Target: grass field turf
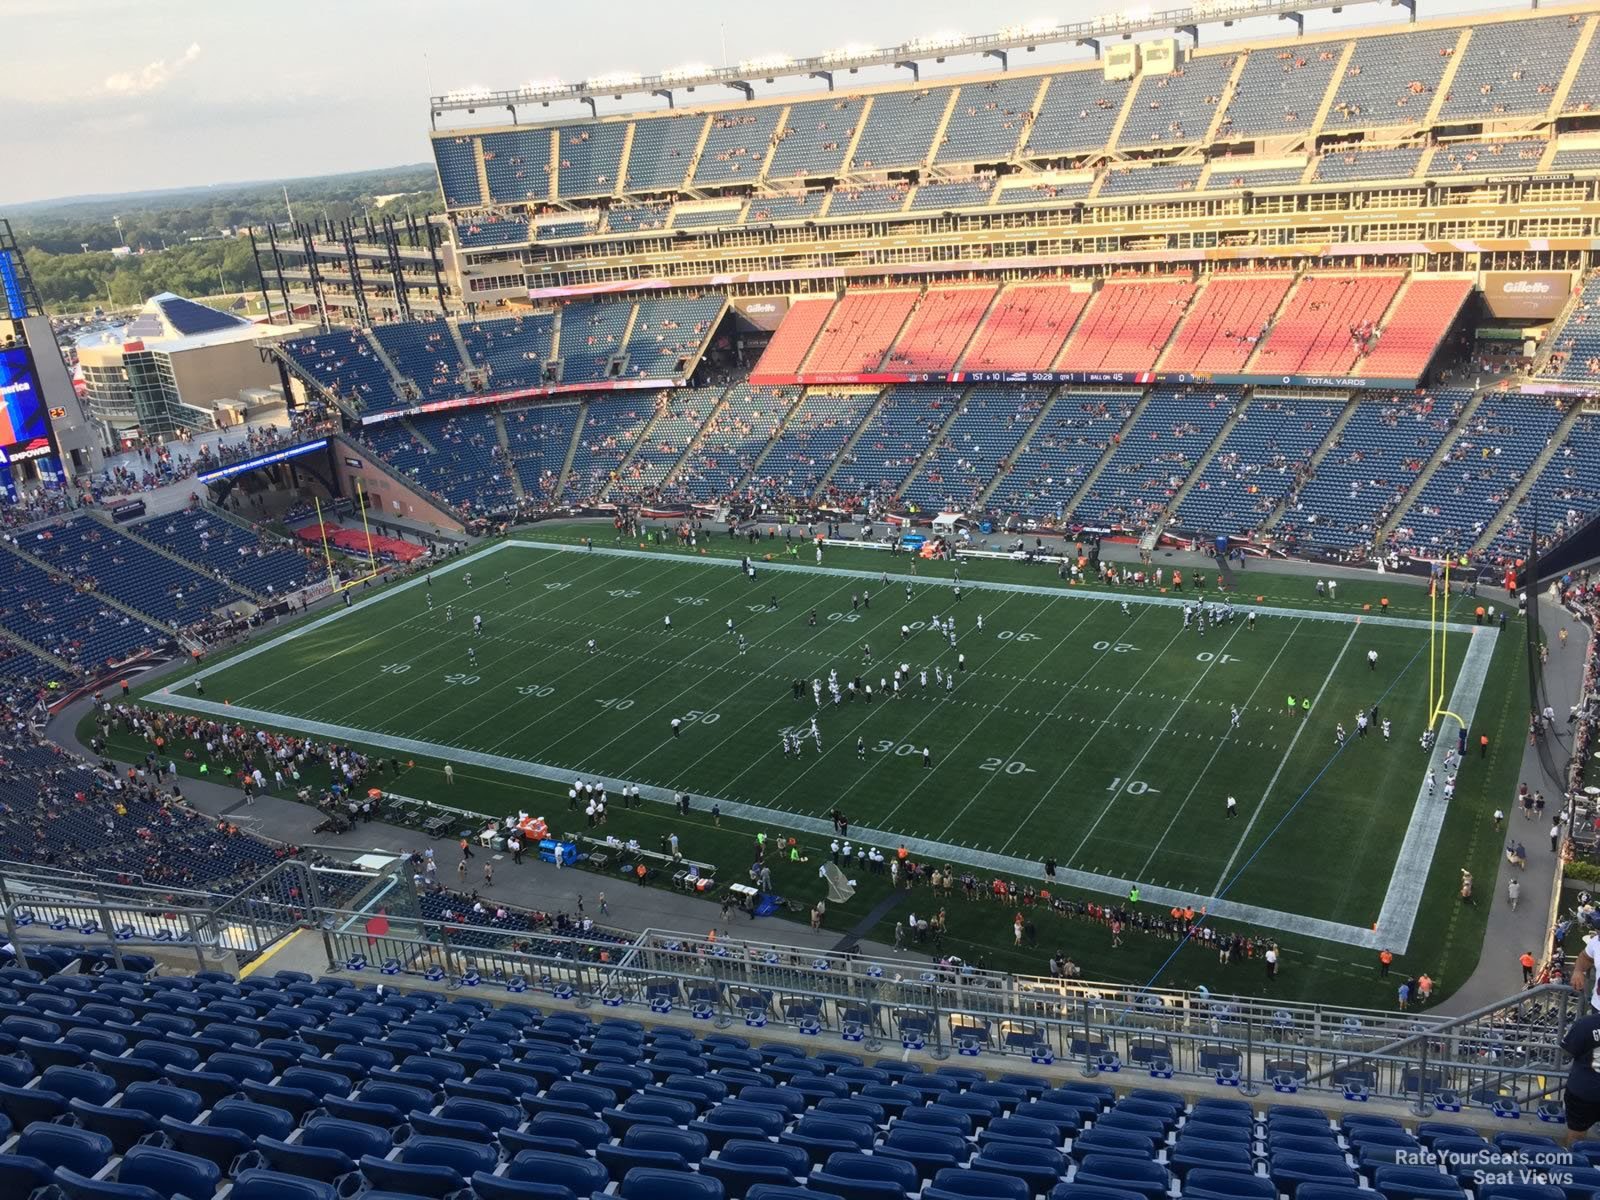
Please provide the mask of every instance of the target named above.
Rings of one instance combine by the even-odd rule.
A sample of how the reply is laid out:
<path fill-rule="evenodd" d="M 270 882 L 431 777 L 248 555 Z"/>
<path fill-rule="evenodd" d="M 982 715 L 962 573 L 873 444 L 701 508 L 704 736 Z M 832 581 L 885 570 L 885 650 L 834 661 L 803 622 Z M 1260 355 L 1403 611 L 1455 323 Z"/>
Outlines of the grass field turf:
<path fill-rule="evenodd" d="M 438 572 L 431 589 L 413 587 L 207 678 L 207 695 L 248 707 L 693 791 L 819 817 L 839 805 L 857 823 L 1025 857 L 1056 856 L 1063 864 L 1211 895 L 1228 868 L 1244 869 L 1229 898 L 1357 926 L 1375 920 L 1425 764 L 1416 746 L 1426 685 L 1425 631 L 1267 614 L 1252 632 L 1241 618 L 1206 634 L 1184 633 L 1176 609 L 1073 596 L 968 590 L 958 606 L 949 591 L 920 581 L 909 603 L 898 580 L 874 590 L 872 610 L 852 613 L 848 599 L 861 580 L 762 570 L 756 583 L 686 553 L 681 562 L 520 549 Z M 831 707 L 818 714 L 827 753 L 784 760 L 777 729 L 816 710 L 790 693 L 792 678 L 855 673 L 861 640 L 872 641 L 879 663 L 948 664 L 956 653 L 923 629 L 900 649 L 899 625 L 955 612 L 968 668 L 955 692 Z M 1170 943 L 1114 957 L 1114 971 L 1070 943 L 1097 940 L 1095 927 L 1063 920 L 1027 958 L 1031 970 L 1058 944 L 1088 961 L 1091 974 L 1133 978 Z M 689 853 L 738 864 L 747 831 L 694 830 L 662 813 L 616 814 L 612 820 L 678 827 Z M 1283 938 L 1313 976 L 1365 977 L 1367 955 L 1312 939 Z M 1388 746 L 1377 732 L 1330 763 L 1334 726 L 1379 696 L 1397 728 Z M 1456 863 L 1472 860 L 1471 823 L 1458 820 L 1491 772 L 1471 763 L 1440 843 Z M 1440 954 L 1469 966 L 1474 913 L 1455 930 L 1452 910 L 1431 915 L 1424 904 L 1418 949 L 1445 935 Z M 1317 607 L 1310 579 L 1246 572 L 1244 595 Z M 497 813 L 513 806 L 484 788 L 490 777 L 457 764 L 457 780 L 483 781 L 431 796 Z M 1053 573 L 1000 563 L 967 568 L 970 578 L 1054 585 Z M 829 551 L 828 563 L 904 572 L 910 562 L 860 551 Z M 1373 584 L 1348 585 L 1325 607 L 1353 615 L 1378 598 Z M 1391 612 L 1416 616 L 1426 596 L 1407 588 L 1392 596 Z M 1312 714 L 1288 716 L 1284 696 L 1319 695 Z M 809 900 L 820 886 L 810 867 L 788 889 Z M 740 657 L 725 626 L 731 615 L 751 643 Z M 838 919 L 861 918 L 863 899 L 882 894 L 871 883 Z M 1238 795 L 1243 818 L 1226 821 L 1221 797 Z M 1191 950 L 1173 966 L 1210 976 Z M 483 612 L 487 634 L 473 640 L 469 615 Z M 675 740 L 667 721 L 700 713 Z M 1242 729 L 1229 735 L 1230 705 L 1244 709 Z M 1327 771 L 1290 817 L 1282 819 L 1323 769 Z M 719 554 L 743 552 L 743 544 L 712 543 Z M 1494 683 L 1480 712 L 1493 722 Z M 1368 671 L 1366 649 L 1379 650 L 1379 671 Z M 921 745 L 933 749 L 934 767 L 922 769 Z M 1437 958 L 1422 965 L 1450 981 Z"/>

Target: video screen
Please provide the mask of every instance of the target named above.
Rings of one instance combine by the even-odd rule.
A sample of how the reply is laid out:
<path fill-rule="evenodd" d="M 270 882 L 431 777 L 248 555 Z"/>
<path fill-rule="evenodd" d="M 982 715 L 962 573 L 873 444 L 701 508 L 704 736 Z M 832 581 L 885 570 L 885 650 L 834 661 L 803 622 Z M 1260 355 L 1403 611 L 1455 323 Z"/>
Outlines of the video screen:
<path fill-rule="evenodd" d="M 25 346 L 0 350 L 0 397 L 5 402 L 0 409 L 0 449 L 9 458 L 15 458 L 43 447 L 48 450 L 50 429 L 45 398 L 29 352 Z"/>

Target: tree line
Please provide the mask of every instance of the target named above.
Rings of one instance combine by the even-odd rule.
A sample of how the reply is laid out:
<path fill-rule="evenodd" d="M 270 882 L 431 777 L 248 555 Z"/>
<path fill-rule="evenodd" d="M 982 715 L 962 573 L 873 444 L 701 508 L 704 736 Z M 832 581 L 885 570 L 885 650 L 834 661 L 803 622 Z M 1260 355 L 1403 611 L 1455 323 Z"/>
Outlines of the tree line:
<path fill-rule="evenodd" d="M 56 201 L 24 206 L 11 213 L 11 224 L 45 306 L 52 311 L 136 306 L 160 291 L 199 297 L 258 290 L 258 279 L 245 228 L 287 221 L 282 183 L 266 182 L 179 191 Z M 443 209 L 432 165 L 288 181 L 289 199 L 296 221 L 361 221 L 367 213 L 375 223 L 385 216 L 423 215 Z M 113 253 L 125 244 L 133 253 Z M 391 197 L 379 208 L 378 197 Z"/>

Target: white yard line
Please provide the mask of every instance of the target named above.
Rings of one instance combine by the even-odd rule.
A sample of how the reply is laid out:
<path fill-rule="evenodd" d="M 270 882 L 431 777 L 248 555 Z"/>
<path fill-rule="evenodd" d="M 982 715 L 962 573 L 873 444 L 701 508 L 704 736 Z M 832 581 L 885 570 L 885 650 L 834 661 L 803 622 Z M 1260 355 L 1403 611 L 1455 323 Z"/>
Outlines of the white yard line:
<path fill-rule="evenodd" d="M 1174 812 L 1161 836 L 1152 848 L 1149 855 L 1139 871 L 1140 876 L 1145 876 L 1167 838 L 1176 826 L 1184 811 L 1220 754 L 1231 740 L 1232 725 L 1220 741 L 1205 765 L 1195 777 L 1187 794 Z M 1284 641 L 1242 706 L 1241 712 L 1248 712 L 1252 702 L 1300 628 L 1301 622 L 1297 621 L 1295 626 Z"/>
<path fill-rule="evenodd" d="M 176 694 L 167 700 L 175 708 L 233 721 L 260 724 L 317 737 L 483 768 L 511 775 L 541 779 L 566 788 L 574 775 L 572 769 L 236 706 Z M 852 825 L 853 840 L 887 849 L 901 844 L 918 857 L 960 864 L 1021 879 L 1045 881 L 1040 862 Z M 1230 901 L 1213 901 L 1207 907 L 1213 917 L 1368 949 L 1378 949 L 1377 935 L 1368 929 Z M 717 805 L 725 816 L 825 838 L 833 836 L 831 821 L 696 793 L 703 806 Z M 1058 868 L 1053 883 L 1120 898 L 1126 895 L 1134 881 L 1077 870 Z M 1194 903 L 1194 893 L 1140 884 L 1143 899 L 1162 907 Z M 674 790 L 640 783 L 641 797 L 658 803 L 674 804 Z M 612 791 L 628 780 L 612 775 L 594 775 Z M 1398 952 L 1405 948 L 1392 940 L 1384 941 Z"/>
<path fill-rule="evenodd" d="M 1086 586 L 1048 586 L 965 579 L 958 584 L 965 591 L 1011 592 L 1094 602 L 1114 600 L 1134 605 L 1181 608 L 1193 602 L 1193 597 L 1153 594 L 1137 589 L 1120 590 Z M 1253 609 L 1265 615 L 1350 624 L 1358 621 L 1379 626 L 1427 630 L 1431 624 L 1426 618 L 1411 618 L 1369 613 L 1343 613 L 1245 603 L 1239 594 L 1221 593 L 1244 617 Z M 739 560 L 707 556 L 703 558 L 660 551 L 646 551 L 596 547 L 592 550 L 574 545 L 519 538 L 507 544 L 572 553 L 651 558 L 674 563 L 692 562 L 711 568 L 739 568 Z M 880 582 L 883 572 L 779 562 L 757 562 L 757 570 L 836 576 Z M 918 588 L 931 587 L 952 588 L 958 585 L 954 579 L 897 575 L 890 575 L 891 586 L 909 583 Z M 1453 632 L 1469 632 L 1474 626 L 1456 623 L 1446 627 Z"/>
<path fill-rule="evenodd" d="M 1286 750 L 1261 797 L 1257 803 L 1235 847 L 1212 890 L 1214 895 L 1220 891 L 1229 878 L 1230 873 L 1286 766 L 1290 760 L 1301 737 L 1311 718 L 1302 716 Z M 1352 628 L 1312 702 L 1312 713 L 1319 713 L 1321 700 L 1360 627 L 1359 625 Z"/>
<path fill-rule="evenodd" d="M 728 742 L 757 721 L 766 717 L 773 707 L 784 702 L 781 694 L 732 730 L 715 741 L 713 745 L 677 773 L 676 779 L 681 780 Z M 872 716 L 872 706 L 858 697 L 850 703 L 862 711 L 862 716 L 835 740 L 832 730 L 829 736 L 830 745 L 837 747 L 846 745 L 850 734 L 854 732 Z M 903 610 L 899 612 L 887 611 L 885 616 L 865 630 L 857 631 L 852 628 L 852 642 L 866 642 L 865 633 L 878 631 L 887 624 L 892 634 L 896 619 L 904 615 Z M 825 751 L 811 757 L 810 761 L 781 789 L 769 797 L 769 801 L 774 804 L 827 755 Z M 750 771 L 767 764 L 770 751 L 756 756 L 736 775 L 726 783 L 725 790 L 729 790 Z M 958 652 L 941 637 L 941 648 L 927 665 L 935 665 L 947 654 Z M 1001 647 L 992 652 L 984 661 L 988 662 L 1005 647 L 1003 642 Z M 808 717 L 820 711 L 815 707 L 811 710 L 804 710 L 802 697 L 802 710 Z M 833 711 L 834 705 L 822 705 L 820 712 Z M 942 693 L 935 706 L 935 712 L 943 702 Z M 925 627 L 918 635 L 925 636 L 928 632 Z M 895 655 L 892 650 L 887 657 L 891 661 Z M 900 647 L 902 643 L 894 642 L 895 647 Z M 834 797 L 835 804 L 842 797 Z M 629 770 L 636 768 L 640 764 L 636 763 Z M 1003 600 L 997 610 L 1007 601 Z"/>
<path fill-rule="evenodd" d="M 1122 778 L 1130 780 L 1139 778 L 1139 770 L 1169 730 L 1173 722 L 1193 695 L 1208 678 L 1210 673 L 1218 664 L 1233 641 L 1246 627 L 1248 620 L 1238 620 L 1234 629 L 1219 651 L 1215 652 L 1214 657 L 1205 665 L 1205 669 L 1195 679 L 1188 692 L 1169 714 L 1161 729 L 1148 745 L 1138 759 Z M 1120 791 L 1107 801 L 1074 850 L 1066 859 L 1070 862 L 1076 862 L 1087 844 L 1104 820 L 1116 805 L 1118 800 L 1123 793 Z M 1047 798 L 1077 759 L 1076 754 L 1073 759 L 1047 790 L 1045 798 Z M 1181 627 L 1173 642 L 1189 630 L 1185 627 Z M 1092 740 L 1104 726 L 1103 723 L 1088 740 Z M 1087 740 L 1079 750 L 1080 755 L 1088 744 Z M 1119 700 L 1117 706 L 1112 709 L 1113 714 L 1123 701 Z M 1165 647 L 1157 661 L 1167 652 Z M 1009 847 L 1009 840 L 1002 849 Z M 1037 812 L 1039 806 L 1037 804 L 1033 812 Z M 1023 825 L 1018 825 L 1019 832 Z M 1040 805 L 1045 801 L 1042 797 Z"/>
<path fill-rule="evenodd" d="M 268 641 L 260 642 L 152 693 L 149 697 L 177 709 L 400 752 L 546 780 L 564 786 L 571 780 L 572 769 L 182 695 L 174 689 L 276 650 L 366 606 L 335 610 Z M 1423 786 L 1376 930 L 1225 900 L 1210 899 L 1207 910 L 1213 917 L 1370 950 L 1386 947 L 1405 953 L 1420 901 L 1421 889 L 1442 825 L 1445 805 L 1429 802 Z M 859 841 L 886 847 L 903 843 L 912 853 L 1024 879 L 1044 881 L 1042 866 L 1036 861 L 867 828 L 857 829 Z M 499 542 L 440 568 L 454 572 L 503 552 L 525 549 L 738 568 L 737 559 L 694 559 L 671 553 L 582 547 L 520 539 Z M 1447 630 L 1472 633 L 1473 639 L 1460 670 L 1450 708 L 1470 720 L 1485 680 L 1497 630 L 1451 623 Z M 1180 607 L 1187 602 L 1176 597 L 971 581 L 961 583 L 967 589 L 1095 601 L 1116 600 L 1161 607 Z M 832 836 L 831 824 L 824 819 L 708 796 L 729 818 L 763 822 L 823 837 Z M 1425 620 L 1363 614 L 1344 615 L 1298 609 L 1262 608 L 1264 615 L 1426 630 Z M 1059 866 L 1053 882 L 1109 896 L 1124 897 L 1135 881 Z M 878 580 L 876 572 L 762 562 L 757 569 Z M 1140 883 L 1143 898 L 1160 906 L 1194 903 L 1193 893 Z M 386 599 L 425 584 L 423 575 L 386 588 L 374 600 Z M 668 805 L 675 800 L 672 790 L 641 784 L 642 797 Z M 910 581 L 919 586 L 953 586 L 952 580 L 922 578 Z M 379 633 L 363 640 L 358 646 L 383 636 Z"/>
<path fill-rule="evenodd" d="M 1376 926 L 1377 934 L 1387 945 L 1404 947 L 1409 941 L 1449 802 L 1444 798 L 1442 785 L 1431 795 L 1424 775 Z M 1461 718 L 1464 729 L 1470 729 L 1487 675 L 1499 630 L 1487 626 L 1474 628 L 1469 647 L 1462 660 L 1448 710 Z M 1438 737 L 1427 767 L 1444 778 L 1443 759 L 1450 746 L 1448 738 Z M 1493 900 L 1492 882 L 1486 893 Z"/>

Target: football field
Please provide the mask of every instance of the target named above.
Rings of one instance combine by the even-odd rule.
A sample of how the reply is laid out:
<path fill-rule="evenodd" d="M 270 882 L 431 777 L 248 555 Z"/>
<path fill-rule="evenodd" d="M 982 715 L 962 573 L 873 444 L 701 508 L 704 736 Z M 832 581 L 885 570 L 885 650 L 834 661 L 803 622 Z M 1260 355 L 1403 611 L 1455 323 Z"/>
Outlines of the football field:
<path fill-rule="evenodd" d="M 813 848 L 827 846 L 834 809 L 848 816 L 853 838 L 980 873 L 1042 879 L 1044 859 L 1056 861 L 1058 884 L 1118 897 L 1137 884 L 1145 901 L 1208 907 L 1213 916 L 1354 948 L 1407 947 L 1447 807 L 1439 758 L 1418 746 L 1428 708 L 1429 638 L 1420 588 L 1385 616 L 1359 599 L 1317 600 L 1309 580 L 1241 574 L 1232 593 L 1233 620 L 1184 625 L 1183 606 L 1194 594 L 1064 585 L 1050 568 L 984 561 L 963 567 L 958 589 L 949 569 L 863 549 L 828 546 L 821 563 L 760 548 L 753 580 L 738 565 L 743 543 L 718 544 L 711 553 L 596 545 L 540 534 L 500 542 L 290 630 L 152 693 L 149 702 L 440 759 L 464 775 L 478 768 L 539 780 L 541 809 L 576 776 L 640 784 L 654 801 L 689 791 L 696 809 L 797 834 Z M 1471 725 L 1498 633 L 1464 624 L 1448 635 L 1447 707 Z M 1375 725 L 1358 737 L 1356 714 L 1377 708 Z M 1461 769 L 1461 790 L 1474 792 L 1472 757 Z"/>

